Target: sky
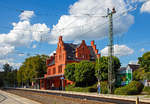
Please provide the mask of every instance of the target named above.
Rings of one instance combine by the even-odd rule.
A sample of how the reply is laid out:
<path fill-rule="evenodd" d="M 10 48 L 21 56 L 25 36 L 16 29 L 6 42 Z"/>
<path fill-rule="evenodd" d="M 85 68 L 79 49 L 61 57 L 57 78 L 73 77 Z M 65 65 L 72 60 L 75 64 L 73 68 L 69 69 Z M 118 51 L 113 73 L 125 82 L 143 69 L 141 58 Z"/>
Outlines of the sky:
<path fill-rule="evenodd" d="M 111 11 L 115 6 L 116 12 L 113 16 L 113 22 L 114 44 L 114 55 L 120 59 L 122 66 L 125 66 L 129 63 L 137 63 L 139 57 L 141 57 L 144 52 L 150 51 L 150 19 L 150 0 L 43 0 L 0 0 L 0 62 L 0 69 L 2 69 L 2 64 L 8 63 L 15 68 L 19 68 L 22 62 L 24 62 L 25 58 L 39 54 L 44 54 L 49 55 L 55 51 L 57 47 L 57 43 L 59 35 L 63 36 L 64 42 L 71 42 L 76 44 L 80 44 L 81 40 L 86 40 L 86 42 L 89 46 L 91 40 L 95 40 L 95 44 L 97 45 L 97 49 L 99 49 L 99 53 L 103 56 L 108 56 L 108 44 L 109 24 L 107 16 L 106 18 L 107 12 L 108 7 Z"/>

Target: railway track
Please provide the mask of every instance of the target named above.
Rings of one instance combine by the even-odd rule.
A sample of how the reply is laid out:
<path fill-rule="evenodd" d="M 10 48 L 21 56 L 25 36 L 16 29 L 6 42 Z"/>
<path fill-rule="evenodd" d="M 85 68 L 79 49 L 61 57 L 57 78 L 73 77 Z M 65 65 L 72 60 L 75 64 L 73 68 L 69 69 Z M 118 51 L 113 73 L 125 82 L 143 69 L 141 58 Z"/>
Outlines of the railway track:
<path fill-rule="evenodd" d="M 7 89 L 8 91 L 11 90 L 16 91 L 31 92 L 35 94 L 43 94 L 50 95 L 59 96 L 71 98 L 76 99 L 87 100 L 91 101 L 102 102 L 108 104 L 106 103 L 113 104 L 135 104 L 135 101 L 127 100 L 120 99 L 108 98 L 102 97 L 92 96 L 84 95 L 76 94 L 64 93 L 60 91 L 50 91 L 36 90 L 21 89 L 14 89 L 10 88 L 12 89 Z M 150 103 L 140 102 L 140 104 L 150 104 Z"/>

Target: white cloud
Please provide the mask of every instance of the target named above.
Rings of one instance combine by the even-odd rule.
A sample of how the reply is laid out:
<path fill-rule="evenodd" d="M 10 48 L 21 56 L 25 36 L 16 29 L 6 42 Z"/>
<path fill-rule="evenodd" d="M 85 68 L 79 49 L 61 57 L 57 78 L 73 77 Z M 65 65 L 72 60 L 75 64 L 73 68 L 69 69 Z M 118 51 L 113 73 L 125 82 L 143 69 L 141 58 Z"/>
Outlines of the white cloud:
<path fill-rule="evenodd" d="M 32 11 L 25 11 L 19 15 L 20 19 L 21 20 L 17 23 L 12 23 L 13 29 L 8 32 L 10 33 L 4 34 L 6 33 L 0 34 L 0 53 L 1 51 L 0 57 L 2 61 L 1 62 L 3 61 L 4 63 L 5 57 L 3 56 L 7 56 L 12 53 L 14 52 L 12 51 L 14 51 L 16 47 L 24 46 L 28 46 L 27 47 L 31 44 L 31 42 L 35 41 L 39 42 L 40 41 L 46 41 L 46 39 L 50 30 L 50 28 L 48 28 L 46 24 L 39 24 L 41 23 L 34 24 L 32 25 L 29 20 L 30 20 L 30 19 L 34 14 L 34 12 Z M 13 65 L 16 65 L 12 63 L 14 62 L 12 62 L 10 63 Z M 21 56 L 22 56 L 22 54 L 18 55 Z"/>
<path fill-rule="evenodd" d="M 134 61 L 129 61 L 129 64 L 138 64 L 138 60 Z"/>
<path fill-rule="evenodd" d="M 54 51 L 50 53 L 50 57 L 51 56 L 55 55 L 53 54 L 57 52 L 55 51 Z"/>
<path fill-rule="evenodd" d="M 83 41 L 80 40 L 74 40 L 73 44 L 79 44 Z"/>
<path fill-rule="evenodd" d="M 23 64 L 21 63 L 16 63 L 12 62 L 15 60 L 11 58 L 7 58 L 9 59 L 0 59 L 0 67 L 2 68 L 3 65 L 7 63 L 14 68 L 18 68 Z"/>
<path fill-rule="evenodd" d="M 50 29 L 51 28 L 48 28 L 46 24 L 41 24 L 37 23 L 39 24 L 35 24 L 31 26 L 31 29 L 33 40 L 38 41 L 46 41 L 47 40 L 47 36 L 48 38 L 50 34 L 49 35 Z"/>
<path fill-rule="evenodd" d="M 20 21 L 17 23 L 12 23 L 13 27 L 13 29 L 7 34 L 0 34 L 0 49 L 2 52 L 2 54 L 0 56 L 5 54 L 5 55 L 11 52 L 12 52 L 12 49 L 13 51 L 15 47 L 22 46 L 28 46 L 31 42 L 35 41 L 39 41 L 38 42 L 42 40 L 43 39 L 47 40 L 46 39 L 46 37 L 47 37 L 50 30 L 50 28 L 49 28 L 44 24 L 36 23 L 38 24 L 33 24 L 33 25 L 27 20 L 25 20 L 28 19 L 30 19 L 34 13 L 33 11 L 29 12 L 31 11 L 25 11 L 19 16 L 22 18 L 27 18 L 26 19 L 22 19 L 24 21 Z"/>
<path fill-rule="evenodd" d="M 4 56 L 14 51 L 15 47 L 14 46 L 6 45 L 0 45 L 0 57 L 3 56 Z"/>
<path fill-rule="evenodd" d="M 141 10 L 142 14 L 143 12 L 147 12 L 150 13 L 150 1 L 148 0 L 142 5 Z"/>
<path fill-rule="evenodd" d="M 24 11 L 19 15 L 21 21 L 22 20 L 28 20 L 33 17 L 31 16 L 34 16 L 34 11 Z"/>
<path fill-rule="evenodd" d="M 134 16 L 130 14 L 124 14 L 123 16 L 119 17 L 117 16 L 123 12 L 128 10 L 128 9 L 132 7 L 130 6 L 123 0 L 78 0 L 77 2 L 70 6 L 69 13 L 69 15 L 65 15 L 61 16 L 59 20 L 57 25 L 54 25 L 52 30 L 51 33 L 51 39 L 54 39 L 49 43 L 55 43 L 59 35 L 63 35 L 65 41 L 66 40 L 73 40 L 92 39 L 99 39 L 104 37 L 108 35 L 108 18 L 104 18 L 101 16 L 105 16 L 107 12 L 107 8 L 111 8 L 115 7 L 117 12 L 114 16 L 114 34 L 121 34 L 128 31 L 128 29 L 134 22 Z M 84 15 L 87 14 L 89 15 Z"/>
<path fill-rule="evenodd" d="M 36 48 L 38 46 L 34 45 L 33 44 L 32 48 Z"/>
<path fill-rule="evenodd" d="M 29 45 L 32 41 L 40 41 L 41 38 L 46 38 L 48 34 L 48 32 L 51 30 L 44 24 L 37 24 L 31 25 L 29 21 L 20 21 L 17 23 L 13 23 L 13 27 L 14 26 L 12 30 L 7 34 L 0 34 L 0 39 L 1 37 L 0 43 L 10 44 L 16 46 L 25 46 Z"/>
<path fill-rule="evenodd" d="M 116 45 L 118 44 L 114 45 L 114 55 L 117 56 L 126 56 L 134 53 L 134 50 L 125 45 Z M 101 51 L 102 56 L 108 56 L 108 46 L 103 49 Z"/>
<path fill-rule="evenodd" d="M 23 57 L 21 56 L 25 56 L 25 54 L 23 53 L 18 53 L 18 56 Z"/>
<path fill-rule="evenodd" d="M 144 52 L 145 50 L 146 49 L 142 48 L 141 47 L 140 52 Z"/>

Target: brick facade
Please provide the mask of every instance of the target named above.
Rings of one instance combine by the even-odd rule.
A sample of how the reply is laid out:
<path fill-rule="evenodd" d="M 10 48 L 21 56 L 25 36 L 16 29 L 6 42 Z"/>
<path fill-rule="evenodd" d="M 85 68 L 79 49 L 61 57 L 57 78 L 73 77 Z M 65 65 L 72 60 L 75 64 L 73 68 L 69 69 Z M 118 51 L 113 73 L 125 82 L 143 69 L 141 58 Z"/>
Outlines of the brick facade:
<path fill-rule="evenodd" d="M 43 89 L 61 89 L 63 85 L 64 88 L 67 84 L 72 84 L 73 82 L 66 80 L 62 80 L 63 77 L 64 79 L 64 70 L 66 66 L 68 63 L 79 62 L 82 60 L 84 60 L 95 61 L 97 57 L 100 57 L 100 54 L 98 54 L 98 50 L 96 48 L 96 44 L 95 46 L 94 41 L 91 41 L 91 46 L 87 46 L 84 40 L 82 40 L 81 44 L 64 43 L 61 35 L 57 44 L 57 46 L 56 53 L 55 53 L 47 59 L 46 63 L 47 65 L 47 74 L 45 74 L 43 79 L 40 80 L 40 88 Z"/>

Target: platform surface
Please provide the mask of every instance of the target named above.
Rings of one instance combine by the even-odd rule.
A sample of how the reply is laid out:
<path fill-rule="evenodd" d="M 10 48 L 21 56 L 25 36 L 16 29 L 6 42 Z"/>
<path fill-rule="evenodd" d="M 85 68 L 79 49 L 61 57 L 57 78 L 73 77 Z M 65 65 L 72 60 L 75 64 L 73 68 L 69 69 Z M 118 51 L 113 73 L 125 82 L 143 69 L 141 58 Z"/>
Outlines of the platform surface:
<path fill-rule="evenodd" d="M 4 91 L 0 90 L 0 104 L 41 104 L 32 100 L 21 97 L 13 94 L 8 93 Z"/>

